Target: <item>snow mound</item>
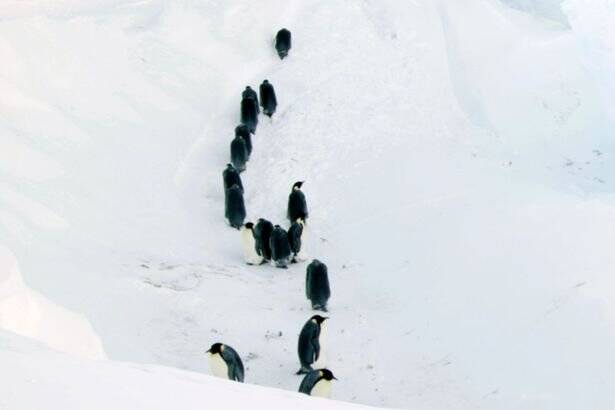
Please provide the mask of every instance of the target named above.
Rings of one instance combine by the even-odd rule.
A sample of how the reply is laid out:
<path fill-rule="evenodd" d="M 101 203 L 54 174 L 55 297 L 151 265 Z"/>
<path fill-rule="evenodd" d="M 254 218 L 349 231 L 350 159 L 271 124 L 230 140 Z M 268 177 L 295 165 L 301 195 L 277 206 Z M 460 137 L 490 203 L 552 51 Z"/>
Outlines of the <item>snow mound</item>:
<path fill-rule="evenodd" d="M 101 359 L 105 357 L 102 345 L 98 337 L 86 319 L 81 315 L 73 313 L 52 302 L 39 293 L 28 288 L 24 283 L 15 257 L 6 247 L 0 246 L 0 328 L 6 330 L 35 339 L 57 350 L 89 358 Z"/>

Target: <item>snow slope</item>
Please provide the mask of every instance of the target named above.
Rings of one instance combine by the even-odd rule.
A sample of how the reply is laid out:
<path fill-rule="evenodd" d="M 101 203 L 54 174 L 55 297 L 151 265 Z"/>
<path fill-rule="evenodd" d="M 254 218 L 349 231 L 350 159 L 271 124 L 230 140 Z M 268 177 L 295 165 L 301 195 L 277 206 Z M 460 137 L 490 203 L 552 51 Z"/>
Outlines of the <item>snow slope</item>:
<path fill-rule="evenodd" d="M 244 181 L 249 217 L 284 222 L 286 198 L 294 180 L 303 180 L 311 211 L 309 253 L 328 264 L 332 286 L 327 364 L 339 378 L 333 398 L 372 405 L 418 409 L 607 409 L 613 406 L 614 322 L 612 301 L 615 227 L 612 124 L 615 118 L 607 91 L 612 88 L 612 0 L 566 0 L 562 9 L 570 28 L 519 11 L 519 2 L 492 0 L 397 1 L 393 0 L 226 2 L 183 0 L 10 2 L 0 5 L 0 124 L 0 241 L 17 259 L 25 283 L 52 303 L 90 321 L 82 326 L 63 325 L 74 338 L 98 338 L 109 361 L 93 362 L 30 348 L 15 358 L 25 340 L 3 335 L 0 350 L 15 390 L 48 392 L 69 387 L 51 375 L 57 361 L 69 360 L 68 381 L 101 375 L 109 384 L 82 384 L 94 398 L 115 391 L 126 405 L 172 407 L 181 396 L 189 407 L 201 402 L 199 382 L 227 397 L 223 386 L 197 374 L 209 372 L 203 352 L 216 340 L 233 345 L 244 358 L 248 383 L 296 391 L 299 382 L 295 349 L 298 332 L 311 313 L 303 294 L 304 264 L 285 271 L 242 264 L 238 233 L 224 225 L 221 177 L 243 87 L 267 78 L 275 85 L 280 105 L 272 121 L 262 117 Z M 288 60 L 278 60 L 270 43 L 276 29 L 285 26 L 294 32 L 293 50 Z M 9 409 L 52 403 L 67 409 L 88 397 L 85 393 L 69 403 L 52 394 L 29 404 L 16 395 L 3 395 Z M 39 362 L 43 364 L 43 386 L 32 388 L 27 376 Z M 275 392 L 225 384 L 234 391 L 279 397 Z M 179 394 L 154 393 L 171 382 Z M 134 394 L 117 385 L 136 379 Z M 60 350 L 47 337 L 38 340 Z M 150 364 L 177 367 L 192 374 Z"/>

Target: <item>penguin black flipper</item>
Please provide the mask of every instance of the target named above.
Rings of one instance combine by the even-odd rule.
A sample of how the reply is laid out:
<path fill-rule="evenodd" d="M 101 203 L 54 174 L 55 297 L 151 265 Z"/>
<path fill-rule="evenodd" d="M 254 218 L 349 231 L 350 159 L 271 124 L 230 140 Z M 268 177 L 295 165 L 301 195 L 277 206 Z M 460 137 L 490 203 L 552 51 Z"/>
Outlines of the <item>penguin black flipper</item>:
<path fill-rule="evenodd" d="M 306 288 L 305 290 L 307 299 L 311 301 L 311 297 L 310 292 L 312 288 L 312 278 L 313 274 L 312 269 L 310 269 L 311 264 L 310 266 L 309 264 L 306 271 Z"/>
<path fill-rule="evenodd" d="M 310 395 L 312 389 L 318 380 L 321 376 L 318 370 L 313 370 L 306 374 L 301 383 L 299 388 L 299 392 L 305 394 Z"/>
<path fill-rule="evenodd" d="M 311 342 L 313 351 L 314 353 L 313 362 L 311 363 L 317 362 L 320 356 L 320 351 L 319 334 L 316 337 L 312 338 Z M 319 331 L 318 333 L 320 333 L 320 329 Z"/>
<path fill-rule="evenodd" d="M 229 346 L 225 346 L 225 348 L 221 354 L 228 367 L 228 379 L 240 382 L 244 382 L 244 369 L 242 361 L 238 353 L 234 349 Z"/>

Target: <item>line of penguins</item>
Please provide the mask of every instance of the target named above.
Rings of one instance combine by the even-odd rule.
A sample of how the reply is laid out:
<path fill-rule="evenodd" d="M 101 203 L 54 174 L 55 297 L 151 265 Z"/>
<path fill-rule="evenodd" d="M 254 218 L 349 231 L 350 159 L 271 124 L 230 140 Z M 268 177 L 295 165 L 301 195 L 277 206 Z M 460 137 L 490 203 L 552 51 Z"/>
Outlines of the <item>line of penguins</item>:
<path fill-rule="evenodd" d="M 249 265 L 272 264 L 278 268 L 286 269 L 290 263 L 295 263 L 307 260 L 304 248 L 308 213 L 306 197 L 302 190 L 303 181 L 295 182 L 288 198 L 287 217 L 291 224 L 288 230 L 263 218 L 258 219 L 257 223 L 245 222 L 246 210 L 243 196 L 244 190 L 240 175 L 246 168 L 252 149 L 252 137 L 255 133 L 260 112 L 259 103 L 263 113 L 271 118 L 276 111 L 277 103 L 274 86 L 265 79 L 259 88 L 259 95 L 248 85 L 242 93 L 240 112 L 240 124 L 235 129 L 235 136 L 230 145 L 230 155 L 231 161 L 223 172 L 223 179 L 225 194 L 225 216 L 230 226 L 239 229 L 245 262 Z M 323 355 L 323 340 L 326 333 L 326 317 L 316 314 L 307 321 L 301 330 L 298 341 L 298 354 L 301 367 L 296 375 L 305 375 L 299 386 L 299 392 L 314 396 L 330 397 L 332 380 L 337 380 L 328 368 L 312 368 Z M 240 382 L 244 382 L 244 366 L 238 353 L 230 345 L 215 342 L 208 351 L 211 370 L 215 376 Z M 311 301 L 312 309 L 326 312 L 330 291 L 327 265 L 315 259 L 306 268 L 306 296 Z M 281 60 L 287 57 L 291 44 L 291 32 L 285 28 L 278 31 L 275 41 L 275 48 Z"/>

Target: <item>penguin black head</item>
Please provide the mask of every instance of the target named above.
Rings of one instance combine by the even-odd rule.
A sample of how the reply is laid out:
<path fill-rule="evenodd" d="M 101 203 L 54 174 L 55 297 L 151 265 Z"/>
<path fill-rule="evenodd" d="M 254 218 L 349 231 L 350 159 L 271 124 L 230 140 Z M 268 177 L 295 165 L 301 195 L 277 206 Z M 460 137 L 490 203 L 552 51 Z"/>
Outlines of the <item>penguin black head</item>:
<path fill-rule="evenodd" d="M 254 226 L 255 225 L 251 222 L 248 222 L 244 224 L 244 226 L 246 229 L 253 230 Z"/>
<path fill-rule="evenodd" d="M 295 182 L 293 186 L 293 189 L 301 189 L 302 186 L 305 181 L 297 181 L 299 182 Z"/>
<path fill-rule="evenodd" d="M 219 354 L 223 352 L 224 350 L 225 345 L 221 343 L 214 343 L 206 353 L 215 354 Z"/>
<path fill-rule="evenodd" d="M 266 79 L 262 82 L 266 84 L 269 83 L 267 79 Z"/>
<path fill-rule="evenodd" d="M 249 86 L 246 86 L 245 90 L 251 90 L 251 86 L 247 85 Z"/>
<path fill-rule="evenodd" d="M 234 167 L 231 163 L 227 163 L 227 168 L 230 169 L 234 169 Z"/>
<path fill-rule="evenodd" d="M 320 376 L 321 378 L 326 380 L 329 381 L 334 380 L 338 380 L 329 369 L 324 368 L 324 369 L 319 370 Z"/>
<path fill-rule="evenodd" d="M 319 325 L 323 323 L 324 321 L 328 319 L 328 317 L 324 317 L 319 315 L 315 315 L 310 319 L 312 320 L 319 324 Z"/>
<path fill-rule="evenodd" d="M 275 226 L 274 224 L 274 228 L 280 228 L 280 225 L 276 224 Z"/>

